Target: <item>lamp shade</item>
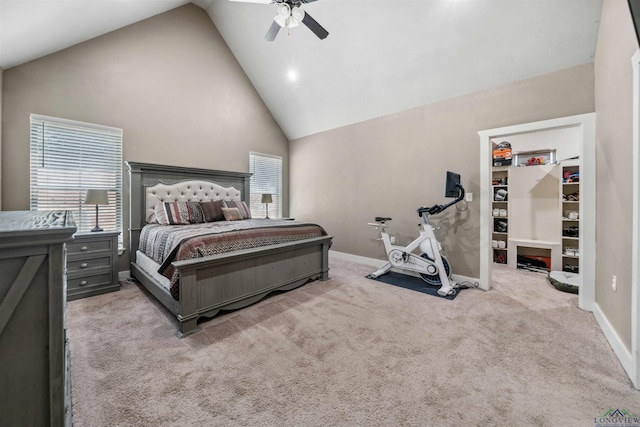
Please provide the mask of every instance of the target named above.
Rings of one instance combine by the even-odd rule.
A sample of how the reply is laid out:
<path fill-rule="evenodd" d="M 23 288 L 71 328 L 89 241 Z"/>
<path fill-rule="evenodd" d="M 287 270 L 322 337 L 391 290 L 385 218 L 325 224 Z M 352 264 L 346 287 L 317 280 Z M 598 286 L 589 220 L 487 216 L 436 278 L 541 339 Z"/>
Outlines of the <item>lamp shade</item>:
<path fill-rule="evenodd" d="M 268 194 L 262 194 L 261 203 L 272 203 L 272 195 L 267 193 Z"/>
<path fill-rule="evenodd" d="M 101 205 L 109 205 L 108 198 L 108 194 L 107 190 L 95 189 L 89 189 L 86 193 L 84 204 Z"/>

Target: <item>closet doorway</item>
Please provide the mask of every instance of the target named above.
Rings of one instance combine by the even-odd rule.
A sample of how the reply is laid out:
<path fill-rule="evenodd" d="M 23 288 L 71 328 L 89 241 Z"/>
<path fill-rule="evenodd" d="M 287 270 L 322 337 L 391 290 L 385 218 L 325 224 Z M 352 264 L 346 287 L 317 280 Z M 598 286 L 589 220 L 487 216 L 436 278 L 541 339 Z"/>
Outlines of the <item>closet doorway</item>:
<path fill-rule="evenodd" d="M 595 290 L 595 113 L 580 115 L 512 126 L 478 132 L 480 139 L 480 246 L 480 287 L 486 290 L 490 288 L 494 258 L 495 240 L 501 238 L 494 235 L 495 227 L 494 209 L 498 208 L 499 216 L 501 206 L 494 206 L 494 171 L 492 155 L 494 144 L 504 141 L 511 142 L 513 153 L 553 152 L 553 161 L 546 165 L 519 167 L 515 165 L 502 168 L 502 176 L 512 180 L 519 189 L 511 196 L 514 203 L 503 207 L 514 214 L 503 219 L 512 232 L 504 233 L 503 251 L 505 263 L 515 268 L 515 259 L 521 249 L 531 250 L 535 253 L 543 253 L 550 258 L 552 270 L 559 270 L 574 263 L 580 275 L 579 307 L 592 312 L 594 306 Z M 563 176 L 572 168 L 579 171 L 579 203 L 575 204 L 576 223 L 579 217 L 579 237 L 575 237 L 576 256 L 568 256 L 570 247 L 562 235 L 573 206 L 563 201 L 562 194 L 567 192 L 562 186 Z"/>

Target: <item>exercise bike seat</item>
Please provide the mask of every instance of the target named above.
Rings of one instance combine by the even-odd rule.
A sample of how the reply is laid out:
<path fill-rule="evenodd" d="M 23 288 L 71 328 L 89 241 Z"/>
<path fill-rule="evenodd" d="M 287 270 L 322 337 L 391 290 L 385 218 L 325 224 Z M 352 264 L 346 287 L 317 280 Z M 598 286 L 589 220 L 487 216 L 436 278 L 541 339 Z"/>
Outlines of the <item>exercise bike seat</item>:
<path fill-rule="evenodd" d="M 384 223 L 387 221 L 393 220 L 391 219 L 393 218 L 385 217 L 375 217 L 375 221 L 377 222 Z"/>

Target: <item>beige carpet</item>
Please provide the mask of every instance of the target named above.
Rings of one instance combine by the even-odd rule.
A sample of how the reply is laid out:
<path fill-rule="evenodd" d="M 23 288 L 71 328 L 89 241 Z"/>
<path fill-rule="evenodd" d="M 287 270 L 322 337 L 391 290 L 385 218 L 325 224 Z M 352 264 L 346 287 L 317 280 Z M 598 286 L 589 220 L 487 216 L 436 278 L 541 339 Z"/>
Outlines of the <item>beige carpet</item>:
<path fill-rule="evenodd" d="M 557 291 L 539 274 L 495 269 L 494 288 L 487 293 L 476 289 L 463 290 L 453 302 L 365 279 L 370 267 L 331 259 L 330 281 L 311 283 L 292 291 L 278 294 L 245 309 L 222 315 L 204 323 L 202 331 L 185 339 L 176 338 L 173 318 L 137 285 L 126 284 L 121 291 L 70 302 L 67 314 L 71 350 L 74 426 L 79 427 L 102 426 L 203 426 L 226 425 L 274 426 L 369 426 L 373 425 L 458 426 L 594 426 L 594 418 L 613 408 L 625 409 L 635 415 L 640 415 L 640 393 L 634 389 L 591 314 L 577 309 L 577 296 Z"/>

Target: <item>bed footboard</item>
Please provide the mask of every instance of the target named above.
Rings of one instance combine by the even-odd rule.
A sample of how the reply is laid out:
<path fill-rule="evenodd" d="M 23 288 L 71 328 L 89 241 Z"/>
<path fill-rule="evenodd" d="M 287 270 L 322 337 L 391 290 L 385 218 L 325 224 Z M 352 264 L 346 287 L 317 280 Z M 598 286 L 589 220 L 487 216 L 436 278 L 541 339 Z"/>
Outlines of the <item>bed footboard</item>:
<path fill-rule="evenodd" d="M 319 279 L 324 281 L 328 279 L 328 252 L 332 236 L 323 236 L 315 238 L 200 258 L 172 263 L 179 272 L 180 290 L 179 301 L 172 300 L 168 293 L 135 274 L 136 278 L 148 288 L 160 302 L 173 312 L 179 323 L 179 336 L 186 336 L 199 330 L 197 323 L 201 317 L 212 317 L 222 310 L 233 310 L 255 303 L 273 291 L 282 290 L 289 290 L 300 286 L 311 280 Z M 137 272 L 138 268 L 132 266 L 132 271 Z"/>

